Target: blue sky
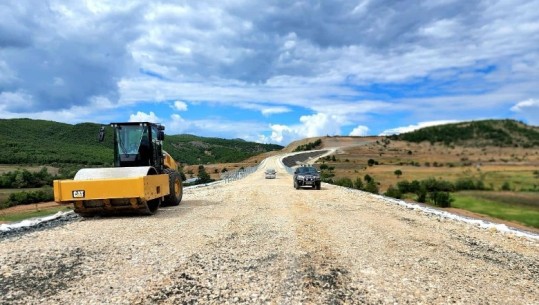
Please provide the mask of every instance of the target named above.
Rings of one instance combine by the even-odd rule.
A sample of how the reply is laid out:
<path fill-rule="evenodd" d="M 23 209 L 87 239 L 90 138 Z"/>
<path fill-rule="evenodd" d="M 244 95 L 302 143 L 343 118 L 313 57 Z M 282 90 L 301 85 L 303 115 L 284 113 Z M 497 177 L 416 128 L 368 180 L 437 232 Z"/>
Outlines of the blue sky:
<path fill-rule="evenodd" d="M 490 0 L 485 1 L 437 0 L 375 1 L 371 0 L 345 1 L 231 1 L 53 0 L 45 1 L 5 0 L 0 3 L 0 118 L 26 117 L 72 123 L 146 120 L 164 123 L 168 134 L 189 133 L 204 136 L 235 138 L 285 145 L 295 139 L 324 135 L 373 135 L 397 133 L 440 123 L 491 118 L 512 118 L 539 126 L 539 1 Z"/>

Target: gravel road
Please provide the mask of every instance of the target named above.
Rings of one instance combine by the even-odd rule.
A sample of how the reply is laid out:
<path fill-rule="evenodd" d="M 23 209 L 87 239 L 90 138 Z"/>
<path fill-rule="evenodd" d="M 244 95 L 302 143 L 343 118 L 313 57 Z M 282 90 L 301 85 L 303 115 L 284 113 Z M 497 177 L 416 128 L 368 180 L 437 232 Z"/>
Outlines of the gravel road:
<path fill-rule="evenodd" d="M 479 228 L 465 223 L 443 219 L 393 204 L 365 193 L 324 184 L 321 190 L 293 190 L 291 178 L 274 158 L 270 158 L 253 174 L 242 180 L 195 189 L 186 190 L 181 206 L 164 208 L 152 217 L 93 218 L 19 236 L 0 241 L 0 304 L 332 304 L 539 304 L 539 241 Z M 264 180 L 263 166 L 278 169 L 277 180 Z"/>

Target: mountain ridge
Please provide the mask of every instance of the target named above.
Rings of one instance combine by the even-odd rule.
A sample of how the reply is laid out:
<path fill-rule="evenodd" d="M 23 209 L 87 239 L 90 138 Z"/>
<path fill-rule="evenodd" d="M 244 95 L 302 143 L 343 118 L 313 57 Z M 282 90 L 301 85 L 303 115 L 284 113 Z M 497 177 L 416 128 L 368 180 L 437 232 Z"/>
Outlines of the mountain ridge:
<path fill-rule="evenodd" d="M 113 129 L 108 125 L 86 122 L 75 125 L 45 120 L 36 120 L 25 118 L 0 119 L 0 148 L 0 164 L 69 164 L 107 166 L 113 165 Z M 238 162 L 263 152 L 282 149 L 282 145 L 266 144 L 213 137 L 203 137 L 187 134 L 165 135 L 164 148 L 177 161 L 187 164 L 198 164 Z M 100 126 L 105 126 L 106 134 L 104 142 L 98 142 L 97 137 Z"/>

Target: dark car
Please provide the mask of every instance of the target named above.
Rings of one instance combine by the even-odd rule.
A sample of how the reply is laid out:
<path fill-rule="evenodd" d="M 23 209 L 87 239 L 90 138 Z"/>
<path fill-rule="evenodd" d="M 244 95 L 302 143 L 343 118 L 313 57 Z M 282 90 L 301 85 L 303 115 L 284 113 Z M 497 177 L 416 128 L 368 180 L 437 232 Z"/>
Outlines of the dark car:
<path fill-rule="evenodd" d="M 320 174 L 316 168 L 311 166 L 304 166 L 296 168 L 293 179 L 294 181 L 294 188 L 298 189 L 301 187 L 310 187 L 315 189 L 320 190 L 321 186 Z"/>

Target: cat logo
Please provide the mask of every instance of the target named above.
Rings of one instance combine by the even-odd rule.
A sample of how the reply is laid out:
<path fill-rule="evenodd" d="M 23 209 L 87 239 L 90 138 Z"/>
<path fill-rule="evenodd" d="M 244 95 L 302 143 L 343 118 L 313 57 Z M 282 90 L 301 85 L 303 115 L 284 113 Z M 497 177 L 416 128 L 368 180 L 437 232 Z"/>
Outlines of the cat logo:
<path fill-rule="evenodd" d="M 83 190 L 76 190 L 72 191 L 72 197 L 75 198 L 84 198 L 85 196 L 85 191 Z"/>

